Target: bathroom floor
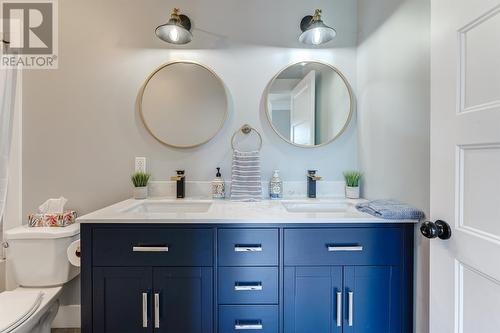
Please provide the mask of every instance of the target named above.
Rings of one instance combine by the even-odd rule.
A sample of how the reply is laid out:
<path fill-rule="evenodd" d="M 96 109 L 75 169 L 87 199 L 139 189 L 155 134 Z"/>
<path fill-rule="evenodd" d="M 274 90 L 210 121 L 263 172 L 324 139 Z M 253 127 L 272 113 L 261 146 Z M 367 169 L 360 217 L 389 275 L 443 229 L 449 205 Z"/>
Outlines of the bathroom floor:
<path fill-rule="evenodd" d="M 51 333 L 79 333 L 82 331 L 78 328 L 56 328 L 51 330 Z"/>

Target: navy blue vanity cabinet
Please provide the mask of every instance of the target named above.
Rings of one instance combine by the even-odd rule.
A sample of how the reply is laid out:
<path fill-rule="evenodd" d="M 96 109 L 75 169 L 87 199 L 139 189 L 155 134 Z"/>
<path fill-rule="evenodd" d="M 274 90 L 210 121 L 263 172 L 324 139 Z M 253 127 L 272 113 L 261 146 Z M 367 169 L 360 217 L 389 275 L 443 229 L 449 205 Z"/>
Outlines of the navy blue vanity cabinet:
<path fill-rule="evenodd" d="M 246 266 L 278 266 L 279 260 L 278 256 L 279 250 L 278 233 L 278 229 L 275 228 L 269 229 L 231 228 L 218 229 L 218 264 L 221 266 L 233 266 L 237 267 Z"/>
<path fill-rule="evenodd" d="M 342 283 L 343 279 L 341 266 L 323 267 L 284 267 L 284 331 L 296 333 L 338 333 L 342 332 L 342 309 L 341 300 L 337 301 L 337 295 L 342 298 Z"/>
<path fill-rule="evenodd" d="M 369 332 L 378 333 L 405 332 L 402 328 L 402 295 L 401 274 L 399 266 L 344 266 L 343 306 L 344 314 L 344 333 L 360 333 Z"/>
<path fill-rule="evenodd" d="M 132 224 L 96 223 L 81 225 L 81 265 L 82 333 L 339 333 L 412 333 L 413 309 L 413 224 L 393 223 L 362 224 L 318 223 L 229 223 L 225 224 L 165 223 L 138 223 Z"/>
<path fill-rule="evenodd" d="M 401 324 L 401 302 L 402 298 L 399 268 L 394 266 L 319 266 L 315 267 L 285 267 L 284 279 L 285 289 L 284 294 L 285 332 L 304 333 L 312 332 L 319 333 L 361 333 L 368 332 L 380 333 L 403 332 Z"/>
<path fill-rule="evenodd" d="M 204 228 L 169 228 L 152 226 L 148 228 L 132 227 L 96 228 L 92 234 L 93 266 L 185 266 L 192 267 L 213 265 L 213 230 Z"/>
<path fill-rule="evenodd" d="M 152 268 L 138 267 L 95 267 L 93 270 L 92 305 L 93 321 L 92 330 L 86 328 L 86 332 L 127 333 L 152 332 L 151 315 Z M 143 307 L 146 307 L 145 316 L 143 316 Z M 90 323 L 81 323 L 85 326 Z"/>
<path fill-rule="evenodd" d="M 278 320 L 279 314 L 278 305 L 223 305 L 219 307 L 219 332 L 224 333 L 241 333 L 248 332 L 271 333 L 275 333 L 279 332 L 279 325 Z"/>
<path fill-rule="evenodd" d="M 82 225 L 82 248 L 88 249 L 82 258 L 82 332 L 105 333 L 136 333 L 140 332 L 169 333 L 212 333 L 214 328 L 214 282 L 213 278 L 214 246 L 214 228 L 190 228 L 182 227 L 174 228 L 153 226 L 103 225 L 96 226 Z"/>
<path fill-rule="evenodd" d="M 279 313 L 278 309 L 279 299 L 279 228 L 246 228 L 226 228 L 218 230 L 218 307 L 218 333 L 254 332 L 269 333 L 279 333 Z"/>
<path fill-rule="evenodd" d="M 93 332 L 118 333 L 156 332 L 161 333 L 199 333 L 212 332 L 213 322 L 212 302 L 213 298 L 212 292 L 213 276 L 211 267 L 161 267 L 157 268 L 143 267 L 94 267 L 93 272 Z"/>
<path fill-rule="evenodd" d="M 411 277 L 412 249 L 412 226 L 404 227 L 389 227 L 366 228 L 284 229 L 284 333 L 366 333 L 402 333 L 411 332 L 412 304 L 412 281 Z"/>
<path fill-rule="evenodd" d="M 163 333 L 199 333 L 212 332 L 213 328 L 213 314 L 212 307 L 213 297 L 212 293 L 213 287 L 213 273 L 211 267 L 178 267 L 174 268 L 166 267 L 162 267 L 153 269 L 153 309 L 158 308 L 157 312 L 153 311 L 154 321 L 154 332 Z"/>

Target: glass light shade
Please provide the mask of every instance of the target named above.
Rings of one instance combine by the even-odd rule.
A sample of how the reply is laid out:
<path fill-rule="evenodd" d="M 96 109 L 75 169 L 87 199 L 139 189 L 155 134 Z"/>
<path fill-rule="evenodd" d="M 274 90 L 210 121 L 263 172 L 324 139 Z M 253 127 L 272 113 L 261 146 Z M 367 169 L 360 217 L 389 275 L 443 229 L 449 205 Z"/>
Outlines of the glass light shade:
<path fill-rule="evenodd" d="M 315 22 L 314 22 L 306 28 L 300 36 L 299 41 L 306 44 L 315 45 L 320 45 L 328 42 L 332 40 L 336 35 L 336 31 L 332 28 L 327 26 L 320 20 Z"/>
<path fill-rule="evenodd" d="M 174 20 L 170 20 L 169 22 L 156 28 L 155 32 L 158 38 L 159 38 L 166 42 L 173 44 L 186 44 L 190 42 L 193 37 L 190 31 L 184 27 L 178 22 Z"/>

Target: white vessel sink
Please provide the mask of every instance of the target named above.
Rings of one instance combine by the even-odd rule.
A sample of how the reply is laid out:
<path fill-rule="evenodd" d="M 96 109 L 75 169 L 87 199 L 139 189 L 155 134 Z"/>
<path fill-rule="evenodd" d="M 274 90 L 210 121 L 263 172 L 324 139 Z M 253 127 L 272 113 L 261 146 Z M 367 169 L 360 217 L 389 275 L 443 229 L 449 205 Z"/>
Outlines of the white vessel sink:
<path fill-rule="evenodd" d="M 283 201 L 282 204 L 288 212 L 305 213 L 324 213 L 345 212 L 349 206 L 348 202 L 340 200 L 338 201 L 317 201 L 312 200 L 308 201 Z"/>
<path fill-rule="evenodd" d="M 173 200 L 171 201 L 145 201 L 138 204 L 132 206 L 122 211 L 124 213 L 203 213 L 208 212 L 213 202 L 207 201 L 191 201 Z"/>

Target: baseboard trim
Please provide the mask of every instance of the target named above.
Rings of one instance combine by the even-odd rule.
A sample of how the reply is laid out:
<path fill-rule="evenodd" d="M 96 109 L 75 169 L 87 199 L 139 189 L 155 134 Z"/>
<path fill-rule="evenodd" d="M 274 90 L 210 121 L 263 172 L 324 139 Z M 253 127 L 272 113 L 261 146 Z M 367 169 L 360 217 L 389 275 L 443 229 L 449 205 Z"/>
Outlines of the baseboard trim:
<path fill-rule="evenodd" d="M 81 328 L 80 305 L 67 305 L 65 306 L 60 306 L 59 310 L 52 324 L 52 328 Z"/>

